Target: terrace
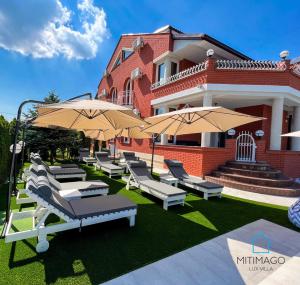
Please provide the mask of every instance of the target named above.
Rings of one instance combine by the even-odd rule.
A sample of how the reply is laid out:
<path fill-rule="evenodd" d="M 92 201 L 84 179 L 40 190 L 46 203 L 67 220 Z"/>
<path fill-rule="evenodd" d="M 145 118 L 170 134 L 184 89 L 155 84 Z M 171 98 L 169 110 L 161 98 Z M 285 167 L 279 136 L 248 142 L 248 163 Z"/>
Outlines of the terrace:
<path fill-rule="evenodd" d="M 213 198 L 208 201 L 189 189 L 185 205 L 174 207 L 167 212 L 162 209 L 160 201 L 147 194 L 143 193 L 138 189 L 129 191 L 125 189 L 125 183 L 120 179 L 110 179 L 100 171 L 95 171 L 92 166 L 80 165 L 88 174 L 87 180 L 101 180 L 107 183 L 110 189 L 110 194 L 118 194 L 128 198 L 138 205 L 138 213 L 135 227 L 129 228 L 126 221 L 120 220 L 83 228 L 81 232 L 74 230 L 59 233 L 49 236 L 51 247 L 47 253 L 39 254 L 35 252 L 36 239 L 33 238 L 5 245 L 3 240 L 0 241 L 1 254 L 0 265 L 0 284 L 14 284 L 18 280 L 24 284 L 37 284 L 42 282 L 60 284 L 98 284 L 126 273 L 233 230 L 262 218 L 274 223 L 296 230 L 287 219 L 287 207 L 261 203 L 225 195 L 222 199 Z M 4 211 L 4 198 L 7 186 L 3 185 L 0 192 L 1 196 L 1 210 Z M 17 230 L 28 227 L 27 222 L 15 224 Z M 48 223 L 60 223 L 55 217 L 49 217 Z M 13 198 L 13 206 L 15 212 L 20 210 Z"/>

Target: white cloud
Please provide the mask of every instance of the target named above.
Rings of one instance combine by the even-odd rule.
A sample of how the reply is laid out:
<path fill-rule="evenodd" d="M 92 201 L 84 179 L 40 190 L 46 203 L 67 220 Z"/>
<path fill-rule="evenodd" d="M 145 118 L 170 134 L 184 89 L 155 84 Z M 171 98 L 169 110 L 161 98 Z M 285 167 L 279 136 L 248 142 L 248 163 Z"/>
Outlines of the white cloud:
<path fill-rule="evenodd" d="M 80 26 L 77 30 L 72 27 L 72 19 L 75 13 L 64 6 L 61 0 L 45 0 L 41 1 L 31 0 L 22 1 L 16 0 L 0 1 L 0 47 L 12 51 L 18 52 L 24 55 L 31 55 L 36 58 L 50 58 L 55 56 L 62 55 L 69 59 L 89 59 L 95 57 L 97 53 L 99 45 L 108 35 L 106 19 L 106 15 L 103 9 L 94 5 L 93 0 L 79 0 L 77 4 L 77 12 L 79 19 Z"/>

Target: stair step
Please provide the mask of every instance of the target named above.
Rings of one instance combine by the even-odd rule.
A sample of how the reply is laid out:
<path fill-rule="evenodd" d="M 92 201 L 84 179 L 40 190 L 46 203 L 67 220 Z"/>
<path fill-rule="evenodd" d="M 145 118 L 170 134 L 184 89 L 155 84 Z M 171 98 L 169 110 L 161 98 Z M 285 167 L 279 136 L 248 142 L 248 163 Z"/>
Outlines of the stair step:
<path fill-rule="evenodd" d="M 214 174 L 218 177 L 227 180 L 231 181 L 235 181 L 243 183 L 258 185 L 263 186 L 280 188 L 287 187 L 291 186 L 294 183 L 292 178 L 281 177 L 278 179 L 273 179 L 257 177 L 254 177 L 242 175 L 228 173 L 220 171 L 215 171 Z"/>
<path fill-rule="evenodd" d="M 268 178 L 272 179 L 277 178 L 279 178 L 281 174 L 281 171 L 277 170 L 270 170 L 266 171 L 256 170 L 243 169 L 232 167 L 224 166 L 220 166 L 219 169 L 220 171 L 228 173 L 242 175 L 254 177 Z"/>
<path fill-rule="evenodd" d="M 270 165 L 264 162 L 254 162 L 256 163 L 250 162 L 232 161 L 228 161 L 227 163 L 226 161 L 226 166 L 233 168 L 243 169 L 254 170 L 266 171 L 271 170 L 271 169 Z"/>
<path fill-rule="evenodd" d="M 252 184 L 239 182 L 237 181 L 232 181 L 217 177 L 212 176 L 208 175 L 210 176 L 205 176 L 205 179 L 210 182 L 229 187 L 235 188 L 241 190 L 258 193 L 272 195 L 280 196 L 295 197 L 299 197 L 300 195 L 300 186 L 295 184 L 294 184 L 290 187 L 282 188 L 274 187 L 270 187 Z"/>

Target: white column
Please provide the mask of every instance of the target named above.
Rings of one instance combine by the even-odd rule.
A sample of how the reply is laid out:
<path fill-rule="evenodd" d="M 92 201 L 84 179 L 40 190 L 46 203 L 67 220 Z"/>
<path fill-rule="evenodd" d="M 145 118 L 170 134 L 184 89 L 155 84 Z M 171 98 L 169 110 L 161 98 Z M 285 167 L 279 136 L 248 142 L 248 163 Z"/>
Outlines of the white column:
<path fill-rule="evenodd" d="M 282 131 L 283 113 L 284 99 L 282 98 L 277 98 L 273 100 L 272 109 L 271 129 L 270 142 L 270 149 L 273 150 L 281 150 L 281 137 Z"/>
<path fill-rule="evenodd" d="M 210 146 L 211 134 L 209 133 L 202 133 L 201 140 L 201 147 L 208 147 Z M 203 101 L 203 107 L 211 107 L 212 105 L 212 96 L 209 94 L 204 94 Z"/>
<path fill-rule="evenodd" d="M 161 137 L 161 145 L 165 145 L 168 144 L 168 135 L 164 134 L 162 134 Z M 167 113 L 169 110 L 168 106 L 164 106 L 160 107 L 162 113 Z"/>
<path fill-rule="evenodd" d="M 300 108 L 299 106 L 294 108 L 293 119 L 293 131 L 299 131 L 300 129 Z M 291 147 L 293 151 L 300 151 L 300 138 L 292 138 L 292 147 Z"/>

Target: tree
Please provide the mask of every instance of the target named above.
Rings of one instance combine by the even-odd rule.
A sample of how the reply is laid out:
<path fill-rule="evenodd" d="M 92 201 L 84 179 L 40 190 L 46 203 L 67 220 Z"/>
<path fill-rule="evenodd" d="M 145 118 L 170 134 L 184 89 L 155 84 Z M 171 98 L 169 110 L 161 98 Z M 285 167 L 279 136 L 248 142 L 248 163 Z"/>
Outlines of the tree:
<path fill-rule="evenodd" d="M 26 147 L 28 151 L 35 152 L 39 152 L 44 160 L 50 159 L 51 165 L 56 159 L 56 155 L 58 150 L 60 150 L 63 159 L 68 158 L 74 157 L 78 154 L 78 150 L 80 146 L 84 141 L 81 134 L 75 131 L 57 129 L 39 128 L 32 126 L 26 131 Z M 48 103 L 58 103 L 60 100 L 58 96 L 53 92 L 49 92 L 48 96 L 44 98 L 44 101 Z M 36 106 L 30 109 L 27 114 L 24 114 L 27 119 L 37 117 L 37 110 Z M 67 157 L 64 155 L 67 154 Z"/>

